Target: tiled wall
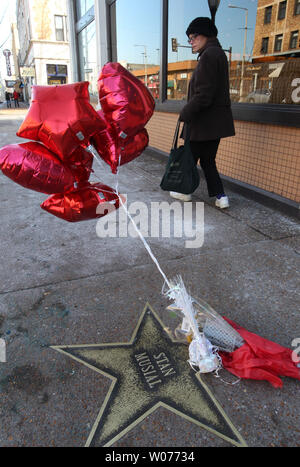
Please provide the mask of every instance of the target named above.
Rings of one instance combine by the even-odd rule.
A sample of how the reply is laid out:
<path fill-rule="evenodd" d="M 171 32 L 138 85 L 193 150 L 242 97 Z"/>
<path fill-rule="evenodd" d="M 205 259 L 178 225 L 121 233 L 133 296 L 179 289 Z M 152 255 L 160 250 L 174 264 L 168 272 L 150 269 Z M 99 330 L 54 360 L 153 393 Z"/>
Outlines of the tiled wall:
<path fill-rule="evenodd" d="M 281 126 L 240 121 L 235 121 L 236 136 L 222 139 L 217 156 L 217 163 L 220 173 L 230 177 L 300 203 L 300 129 Z M 173 136 L 177 121 L 177 115 L 171 113 L 155 112 L 147 127 L 150 138 L 150 146 L 169 153 L 173 140 Z"/>

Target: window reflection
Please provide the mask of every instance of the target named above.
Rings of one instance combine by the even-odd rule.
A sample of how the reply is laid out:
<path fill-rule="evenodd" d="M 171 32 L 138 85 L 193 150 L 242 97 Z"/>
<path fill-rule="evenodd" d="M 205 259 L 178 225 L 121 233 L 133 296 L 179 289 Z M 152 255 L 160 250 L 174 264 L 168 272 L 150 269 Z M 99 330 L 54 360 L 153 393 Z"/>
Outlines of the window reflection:
<path fill-rule="evenodd" d="M 98 98 L 97 85 L 98 72 L 97 68 L 96 49 L 96 31 L 95 20 L 84 29 L 78 34 L 79 49 L 80 67 L 80 79 L 83 81 L 89 81 L 90 85 L 89 89 L 91 101 L 96 103 Z"/>
<path fill-rule="evenodd" d="M 216 16 L 216 22 L 219 32 L 218 38 L 229 60 L 230 94 L 232 102 L 291 104 L 300 104 L 300 44 L 299 37 L 300 23 L 297 17 L 300 12 L 300 1 L 256 0 L 222 0 Z M 185 32 L 189 23 L 197 16 L 206 16 L 211 17 L 207 2 L 200 2 L 196 0 L 169 0 L 168 72 L 168 99 L 186 100 L 189 80 L 197 63 L 197 55 L 192 55 L 191 49 L 188 45 Z M 229 9 L 229 4 L 236 7 Z"/>
<path fill-rule="evenodd" d="M 253 44 L 253 51 L 250 57 L 251 66 L 250 63 L 246 68 L 245 80 L 248 81 L 249 94 L 245 96 L 245 102 L 286 104 L 300 104 L 300 79 L 298 83 L 300 76 L 300 46 L 298 39 L 300 24 L 296 16 L 296 8 L 299 0 L 287 1 L 272 1 L 272 5 L 268 5 L 262 0 L 258 0 L 256 7 L 256 17 Z M 272 8 L 269 24 L 266 24 L 264 20 L 268 15 Z M 263 44 L 260 50 L 259 49 L 259 44 Z"/>
<path fill-rule="evenodd" d="M 77 13 L 77 17 L 78 19 L 85 15 L 86 12 L 93 6 L 94 6 L 94 0 L 76 0 Z"/>
<path fill-rule="evenodd" d="M 197 16 L 210 16 L 208 5 L 204 2 L 200 2 L 196 0 L 185 1 L 177 0 L 169 0 L 169 19 L 168 58 L 168 82 L 167 97 L 171 100 L 182 100 L 187 98 L 188 88 L 188 84 L 191 78 L 193 72 L 197 64 L 197 55 L 193 55 L 191 51 L 191 46 L 188 44 L 185 32 L 190 22 Z"/>
<path fill-rule="evenodd" d="M 116 5 L 116 28 L 117 50 L 117 59 L 120 64 L 127 69 L 145 84 L 155 99 L 159 97 L 160 46 L 161 34 L 161 0 L 117 0 Z"/>

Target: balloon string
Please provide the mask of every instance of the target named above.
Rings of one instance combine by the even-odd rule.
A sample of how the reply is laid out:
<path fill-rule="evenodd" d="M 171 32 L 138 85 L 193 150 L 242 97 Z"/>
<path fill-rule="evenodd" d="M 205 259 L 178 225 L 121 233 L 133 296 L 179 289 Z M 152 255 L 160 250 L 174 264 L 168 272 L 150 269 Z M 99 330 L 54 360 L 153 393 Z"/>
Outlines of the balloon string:
<path fill-rule="evenodd" d="M 138 228 L 134 220 L 130 214 L 128 210 L 124 204 L 122 199 L 118 192 L 119 180 L 119 170 L 121 158 L 121 154 L 120 153 L 117 172 L 116 179 L 116 183 L 115 192 L 119 199 L 121 205 L 126 213 L 134 228 L 139 236 L 152 260 L 158 269 L 168 287 L 171 288 L 171 284 L 168 279 L 166 275 L 163 271 L 158 261 L 144 237 Z M 102 169 L 102 165 L 99 159 L 99 155 L 94 146 L 90 145 L 87 149 L 93 156 L 94 158 L 101 167 Z M 99 177 L 95 174 L 96 178 L 100 181 Z"/>

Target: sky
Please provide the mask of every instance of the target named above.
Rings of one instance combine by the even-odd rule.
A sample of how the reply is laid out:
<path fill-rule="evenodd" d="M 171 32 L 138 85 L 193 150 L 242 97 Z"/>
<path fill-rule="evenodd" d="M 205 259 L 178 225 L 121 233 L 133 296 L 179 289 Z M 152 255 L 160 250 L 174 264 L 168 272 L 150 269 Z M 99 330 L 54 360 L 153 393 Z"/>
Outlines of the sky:
<path fill-rule="evenodd" d="M 116 6 L 117 12 L 118 60 L 126 60 L 135 63 L 143 63 L 144 48 L 134 46 L 137 44 L 146 45 L 147 63 L 158 63 L 160 40 L 160 0 L 117 0 Z M 245 10 L 228 8 L 229 4 L 248 9 L 248 24 L 247 37 L 246 58 L 252 53 L 253 41 L 255 29 L 256 18 L 257 0 L 221 0 L 216 17 L 216 24 L 219 30 L 219 39 L 224 49 L 232 47 L 233 59 L 242 59 L 245 30 L 245 22 L 246 14 Z M 171 38 L 175 36 L 180 45 L 188 45 L 185 32 L 189 23 L 197 16 L 206 16 L 210 17 L 210 13 L 207 0 L 170 0 L 169 7 L 169 49 L 171 44 Z M 170 50 L 169 55 L 169 61 L 196 59 L 188 48 L 179 47 L 178 55 Z"/>

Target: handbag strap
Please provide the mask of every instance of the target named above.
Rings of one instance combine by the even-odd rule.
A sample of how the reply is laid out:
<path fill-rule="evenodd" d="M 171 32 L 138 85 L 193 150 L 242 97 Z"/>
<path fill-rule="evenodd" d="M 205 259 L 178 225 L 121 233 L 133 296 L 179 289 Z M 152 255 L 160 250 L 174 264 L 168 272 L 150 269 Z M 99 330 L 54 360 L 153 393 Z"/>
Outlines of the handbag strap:
<path fill-rule="evenodd" d="M 180 128 L 181 121 L 178 119 L 174 135 L 172 147 L 173 149 L 177 149 L 178 145 L 179 132 Z M 190 128 L 188 124 L 186 123 L 186 131 L 185 146 L 188 142 L 189 144 L 190 134 Z"/>
<path fill-rule="evenodd" d="M 181 123 L 179 119 L 178 119 L 174 135 L 172 147 L 174 149 L 176 149 L 178 145 L 178 139 L 179 135 L 180 123 Z"/>

